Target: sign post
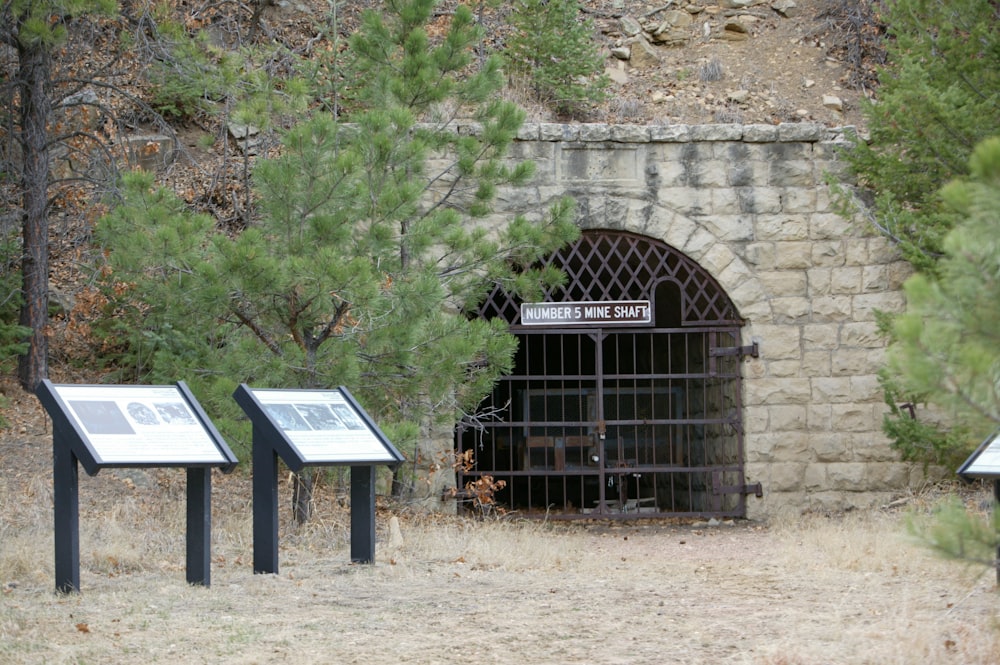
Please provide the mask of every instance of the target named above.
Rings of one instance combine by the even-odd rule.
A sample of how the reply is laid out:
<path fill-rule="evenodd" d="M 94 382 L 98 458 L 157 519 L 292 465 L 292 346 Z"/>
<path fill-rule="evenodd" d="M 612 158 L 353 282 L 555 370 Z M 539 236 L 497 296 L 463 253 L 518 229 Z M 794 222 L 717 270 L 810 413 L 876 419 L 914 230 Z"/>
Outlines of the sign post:
<path fill-rule="evenodd" d="M 57 590 L 64 593 L 79 591 L 79 464 L 91 477 L 104 468 L 147 467 L 183 467 L 187 469 L 187 582 L 210 586 L 211 468 L 216 467 L 227 473 L 235 468 L 237 460 L 185 384 L 181 381 L 172 386 L 57 385 L 46 379 L 38 387 L 36 394 L 53 421 L 53 467 L 55 534 L 55 569 Z"/>
<path fill-rule="evenodd" d="M 993 480 L 994 502 L 993 506 L 994 516 L 996 522 L 996 511 L 1000 510 L 1000 430 L 982 443 L 963 464 L 957 472 L 959 476 L 966 480 L 977 478 Z M 998 541 L 995 562 L 997 584 L 1000 585 L 1000 533 L 998 533 Z"/>
<path fill-rule="evenodd" d="M 406 459 L 389 441 L 345 387 L 322 390 L 283 390 L 253 389 L 242 383 L 232 396 L 251 419 L 253 430 L 253 521 L 254 573 L 278 573 L 278 538 L 277 465 L 280 457 L 292 472 L 298 472 L 306 465 L 349 466 L 351 481 L 351 561 L 361 563 L 373 563 L 375 551 L 375 474 L 377 465 L 397 466 Z"/>

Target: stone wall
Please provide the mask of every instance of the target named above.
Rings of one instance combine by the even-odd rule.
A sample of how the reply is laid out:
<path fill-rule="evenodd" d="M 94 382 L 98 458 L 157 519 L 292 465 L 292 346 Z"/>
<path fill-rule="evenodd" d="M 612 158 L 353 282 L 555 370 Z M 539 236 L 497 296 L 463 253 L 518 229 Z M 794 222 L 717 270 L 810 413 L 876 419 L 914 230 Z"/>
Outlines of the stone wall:
<path fill-rule="evenodd" d="M 825 178 L 843 171 L 836 157 L 850 128 L 832 129 L 799 123 L 779 125 L 642 126 L 527 124 L 522 130 L 511 157 L 535 161 L 538 171 L 531 186 L 502 192 L 501 213 L 539 214 L 558 197 L 568 194 L 576 200 L 581 228 L 626 230 L 661 240 L 692 258 L 718 280 L 745 319 L 744 344 L 759 343 L 760 357 L 745 360 L 743 393 L 747 482 L 763 484 L 764 498 L 748 498 L 749 517 L 772 516 L 785 511 L 834 510 L 871 504 L 922 479 L 922 470 L 900 462 L 880 430 L 885 407 L 875 375 L 884 357 L 884 342 L 876 331 L 875 311 L 898 312 L 905 306 L 900 286 L 910 271 L 893 247 L 862 220 L 847 221 L 835 212 Z"/>

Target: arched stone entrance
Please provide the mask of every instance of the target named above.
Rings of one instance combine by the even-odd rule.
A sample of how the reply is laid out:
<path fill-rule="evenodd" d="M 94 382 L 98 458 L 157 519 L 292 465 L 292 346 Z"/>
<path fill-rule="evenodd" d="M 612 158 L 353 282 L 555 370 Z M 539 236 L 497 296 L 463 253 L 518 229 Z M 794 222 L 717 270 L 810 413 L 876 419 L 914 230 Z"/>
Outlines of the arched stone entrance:
<path fill-rule="evenodd" d="M 718 282 L 688 256 L 658 240 L 619 230 L 585 230 L 578 242 L 548 259 L 567 274 L 567 284 L 546 294 L 537 311 L 549 313 L 522 319 L 522 304 L 498 289 L 479 308 L 482 318 L 503 317 L 521 341 L 513 372 L 501 380 L 482 408 L 492 419 L 461 423 L 456 434 L 459 452 L 471 451 L 474 467 L 458 476 L 459 487 L 486 476 L 505 483 L 496 496 L 497 502 L 523 514 L 562 517 L 746 516 L 746 493 L 760 488 L 745 486 L 740 357 L 751 350 L 740 347 L 742 319 Z M 553 319 L 573 307 L 576 317 Z"/>

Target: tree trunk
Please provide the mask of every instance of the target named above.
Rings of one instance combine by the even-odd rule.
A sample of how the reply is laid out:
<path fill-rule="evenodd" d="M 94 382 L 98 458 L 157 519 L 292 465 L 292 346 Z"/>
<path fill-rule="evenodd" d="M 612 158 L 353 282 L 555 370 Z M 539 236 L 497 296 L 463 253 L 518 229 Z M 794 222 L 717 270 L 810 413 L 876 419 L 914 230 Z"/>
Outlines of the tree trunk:
<path fill-rule="evenodd" d="M 22 282 L 23 298 L 20 315 L 20 324 L 31 329 L 28 352 L 19 358 L 18 373 L 21 386 L 32 392 L 48 374 L 48 348 L 47 339 L 48 309 L 48 218 L 49 152 L 46 126 L 51 106 L 47 87 L 49 83 L 50 55 L 43 44 L 19 46 L 19 84 L 21 95 L 21 120 L 23 155 L 23 167 L 21 181 L 24 213 L 23 224 Z"/>
<path fill-rule="evenodd" d="M 307 469 L 301 472 L 293 473 L 293 495 L 292 499 L 293 517 L 297 524 L 305 524 L 311 519 L 312 509 L 312 497 L 315 481 L 315 475 L 314 471 Z"/>

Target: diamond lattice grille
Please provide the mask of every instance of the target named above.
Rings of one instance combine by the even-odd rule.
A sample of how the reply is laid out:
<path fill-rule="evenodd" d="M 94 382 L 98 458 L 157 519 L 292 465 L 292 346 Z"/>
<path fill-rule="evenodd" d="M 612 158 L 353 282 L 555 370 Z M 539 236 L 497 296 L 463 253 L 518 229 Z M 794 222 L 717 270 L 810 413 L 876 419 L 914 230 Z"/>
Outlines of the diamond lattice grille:
<path fill-rule="evenodd" d="M 585 231 L 577 242 L 543 261 L 541 265 L 553 265 L 567 273 L 567 285 L 546 291 L 543 298 L 545 302 L 628 300 L 655 300 L 656 287 L 666 281 L 675 283 L 680 289 L 682 325 L 726 324 L 742 324 L 732 303 L 718 283 L 694 261 L 666 244 L 626 232 Z M 482 318 L 502 318 L 516 327 L 520 324 L 518 300 L 499 287 L 490 294 L 478 311 Z"/>

